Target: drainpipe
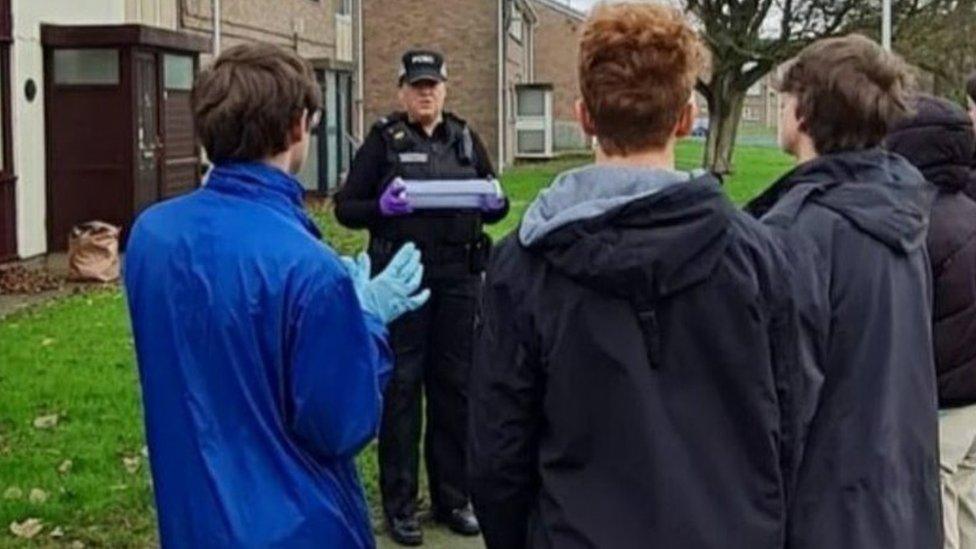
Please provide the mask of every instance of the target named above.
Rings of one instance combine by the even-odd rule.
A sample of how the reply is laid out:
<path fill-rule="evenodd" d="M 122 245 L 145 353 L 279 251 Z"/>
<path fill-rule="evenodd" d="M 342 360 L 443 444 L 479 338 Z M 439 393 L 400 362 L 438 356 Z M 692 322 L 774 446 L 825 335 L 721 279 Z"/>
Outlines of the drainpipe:
<path fill-rule="evenodd" d="M 220 54 L 221 44 L 221 9 L 220 0 L 212 0 L 212 10 L 213 32 L 212 42 L 213 54 L 215 57 Z"/>
<path fill-rule="evenodd" d="M 357 0 L 357 21 L 356 28 L 358 29 L 357 52 L 357 68 L 358 76 L 357 80 L 358 110 L 358 124 L 359 138 L 360 144 L 365 138 L 365 107 L 364 84 L 365 73 L 364 70 L 364 33 L 363 2 L 366 0 Z"/>
<path fill-rule="evenodd" d="M 507 0 L 498 0 L 498 95 L 497 99 L 498 111 L 497 149 L 498 153 L 498 170 L 501 174 L 505 168 L 505 152 L 504 148 L 505 142 L 504 136 L 505 130 L 505 76 L 506 67 L 504 55 L 505 55 L 505 44 L 507 36 L 505 27 L 504 4 Z"/>
<path fill-rule="evenodd" d="M 883 0 L 882 7 L 882 43 L 885 50 L 890 52 L 892 48 L 892 7 L 891 0 Z"/>

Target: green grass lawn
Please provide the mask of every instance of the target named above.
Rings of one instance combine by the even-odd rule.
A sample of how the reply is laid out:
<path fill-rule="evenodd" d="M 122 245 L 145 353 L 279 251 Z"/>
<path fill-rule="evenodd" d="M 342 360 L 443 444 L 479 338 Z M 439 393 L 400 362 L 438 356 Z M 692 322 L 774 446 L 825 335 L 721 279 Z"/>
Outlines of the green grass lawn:
<path fill-rule="evenodd" d="M 44 528 L 29 546 L 65 546 L 79 540 L 90 546 L 121 547 L 146 547 L 155 543 L 155 520 L 144 449 L 142 421 L 132 343 L 124 303 L 119 291 L 107 290 L 53 302 L 0 321 L 0 544 L 0 548 L 25 546 L 9 532 L 10 523 L 39 518 Z M 585 163 L 585 157 L 521 166 L 506 173 L 503 183 L 512 200 L 512 215 L 490 230 L 496 238 L 514 228 L 531 199 L 560 171 Z M 737 154 L 738 172 L 727 181 L 728 192 L 738 203 L 754 195 L 791 166 L 789 160 L 774 149 L 742 147 Z M 364 234 L 337 228 L 326 206 L 314 211 L 330 242 L 344 254 L 362 249 Z M 360 469 L 370 502 L 377 508 L 377 472 L 375 451 L 371 448 L 360 457 Z M 678 166 L 687 169 L 700 164 L 700 143 L 686 142 L 678 148 Z"/>
<path fill-rule="evenodd" d="M 503 178 L 503 184 L 512 206 L 510 215 L 502 222 L 488 228 L 488 232 L 497 240 L 516 227 L 526 208 L 540 190 L 544 187 L 560 172 L 585 164 L 591 159 L 587 157 L 574 157 L 554 161 L 524 164 L 506 172 Z M 793 160 L 775 148 L 749 146 L 737 148 L 734 160 L 736 171 L 726 179 L 725 187 L 733 201 L 739 204 L 746 202 L 768 186 L 773 181 L 792 167 Z M 323 230 L 326 240 L 342 253 L 350 253 L 363 249 L 366 241 L 365 232 L 347 230 L 336 224 L 327 206 L 313 209 L 313 213 Z M 702 145 L 699 141 L 689 140 L 680 144 L 676 152 L 676 162 L 679 169 L 690 170 L 701 166 Z"/>

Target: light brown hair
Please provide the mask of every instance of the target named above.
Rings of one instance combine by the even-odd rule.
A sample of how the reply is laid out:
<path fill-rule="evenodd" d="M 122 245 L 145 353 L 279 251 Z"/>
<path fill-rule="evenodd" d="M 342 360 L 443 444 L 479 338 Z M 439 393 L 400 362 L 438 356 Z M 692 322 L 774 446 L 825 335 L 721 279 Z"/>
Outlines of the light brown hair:
<path fill-rule="evenodd" d="M 871 148 L 880 144 L 893 124 L 911 113 L 909 100 L 913 79 L 907 64 L 897 55 L 886 51 L 875 42 L 860 34 L 821 40 L 806 47 L 786 67 L 776 86 L 780 92 L 792 94 L 797 98 L 797 116 L 801 121 L 801 129 L 810 136 L 819 154 Z"/>
<path fill-rule="evenodd" d="M 212 162 L 258 160 L 272 156 L 286 150 L 289 145 L 289 131 L 305 112 L 310 116 L 322 106 L 321 92 L 310 65 L 293 51 L 263 43 L 252 43 L 229 48 L 198 76 L 192 92 L 192 106 L 195 127 L 204 148 Z"/>
<path fill-rule="evenodd" d="M 704 49 L 696 33 L 680 12 L 667 7 L 645 3 L 630 2 L 598 5 L 587 20 L 583 29 L 579 59 L 579 78 L 583 102 L 592 120 L 593 130 L 603 150 L 610 155 L 627 154 L 665 146 L 672 135 L 684 107 L 690 101 L 694 86 L 705 62 Z"/>

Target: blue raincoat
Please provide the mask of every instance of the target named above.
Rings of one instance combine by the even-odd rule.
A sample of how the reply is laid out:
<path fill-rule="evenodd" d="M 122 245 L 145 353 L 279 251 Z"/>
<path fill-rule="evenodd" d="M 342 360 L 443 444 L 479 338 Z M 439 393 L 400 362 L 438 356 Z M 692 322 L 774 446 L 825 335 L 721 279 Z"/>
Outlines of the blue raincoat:
<path fill-rule="evenodd" d="M 255 163 L 216 166 L 203 190 L 154 206 L 138 219 L 128 243 L 125 278 L 139 365 L 162 547 L 279 547 L 358 548 L 375 546 L 367 510 L 353 458 L 376 435 L 381 415 L 381 395 L 392 364 L 381 321 L 361 310 L 351 279 L 302 208 L 302 188 L 294 178 L 271 166 Z"/>

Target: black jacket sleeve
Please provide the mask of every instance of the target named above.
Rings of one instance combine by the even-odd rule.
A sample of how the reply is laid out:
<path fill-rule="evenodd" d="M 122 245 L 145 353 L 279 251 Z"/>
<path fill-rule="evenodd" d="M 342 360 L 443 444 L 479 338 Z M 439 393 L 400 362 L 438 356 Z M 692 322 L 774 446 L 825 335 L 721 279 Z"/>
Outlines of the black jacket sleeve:
<path fill-rule="evenodd" d="M 496 172 L 483 141 L 477 133 L 472 130 L 471 132 L 478 176 L 482 178 L 497 178 Z M 484 213 L 482 217 L 483 222 L 489 224 L 494 224 L 503 219 L 508 215 L 510 208 L 510 202 L 506 194 L 505 205 L 501 210 Z"/>
<path fill-rule="evenodd" d="M 539 488 L 537 475 L 538 443 L 543 391 L 538 354 L 523 341 L 534 339 L 527 324 L 516 319 L 517 300 L 503 285 L 494 280 L 496 270 L 490 265 L 483 306 L 483 315 L 476 344 L 475 358 L 470 383 L 469 446 L 470 486 L 474 505 L 488 549 L 518 549 L 526 546 L 529 516 Z"/>
<path fill-rule="evenodd" d="M 391 170 L 382 136 L 378 128 L 373 128 L 353 159 L 344 185 L 336 194 L 334 198 L 336 219 L 347 228 L 357 229 L 367 228 L 381 217 L 379 206 L 379 196 L 382 185 L 389 176 Z"/>
<path fill-rule="evenodd" d="M 797 478 L 804 456 L 805 442 L 811 425 L 819 407 L 823 386 L 830 325 L 829 283 L 824 268 L 829 263 L 823 260 L 813 243 L 796 235 L 790 235 L 774 227 L 774 232 L 783 244 L 783 254 L 780 259 L 785 276 L 779 275 L 773 283 L 773 315 L 769 323 L 771 352 L 781 410 L 781 441 L 782 463 L 787 480 L 786 487 L 787 505 L 792 504 Z"/>

